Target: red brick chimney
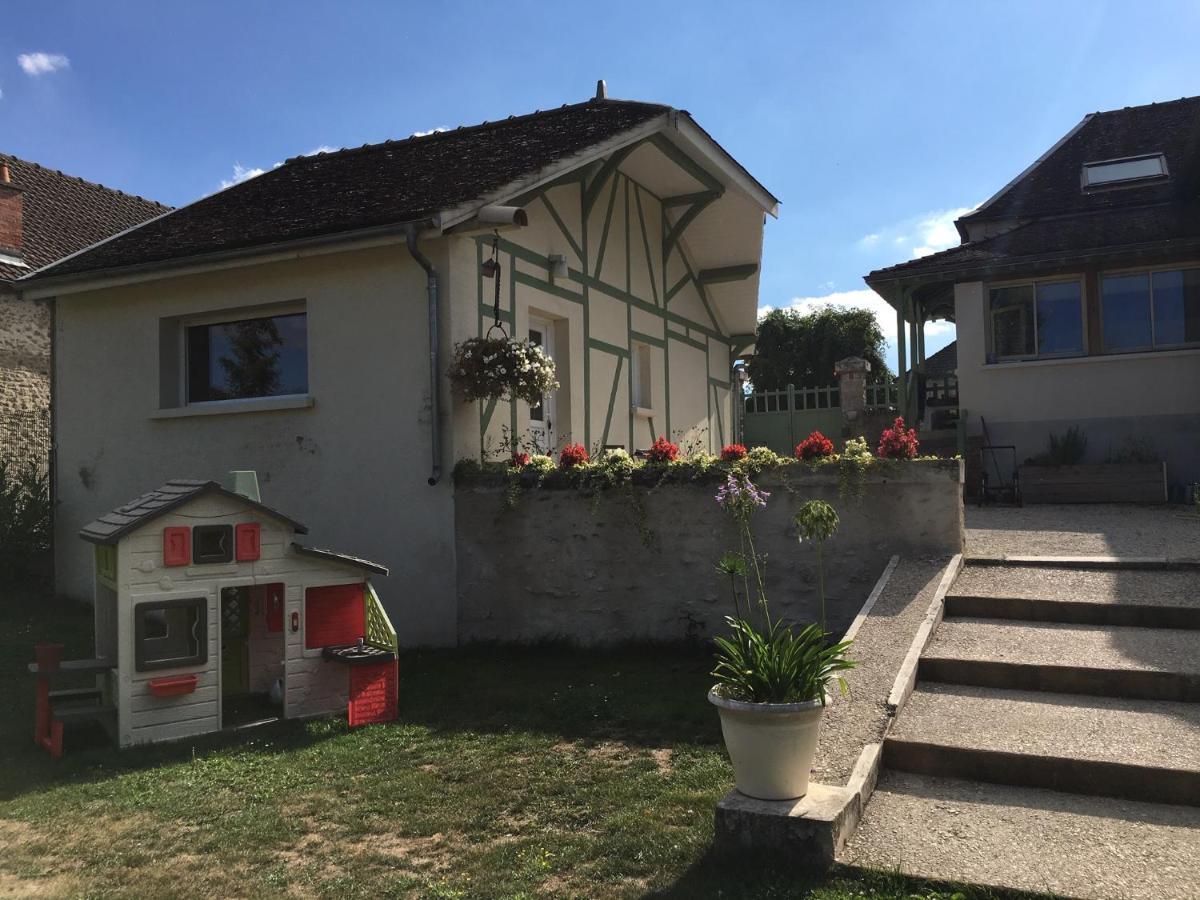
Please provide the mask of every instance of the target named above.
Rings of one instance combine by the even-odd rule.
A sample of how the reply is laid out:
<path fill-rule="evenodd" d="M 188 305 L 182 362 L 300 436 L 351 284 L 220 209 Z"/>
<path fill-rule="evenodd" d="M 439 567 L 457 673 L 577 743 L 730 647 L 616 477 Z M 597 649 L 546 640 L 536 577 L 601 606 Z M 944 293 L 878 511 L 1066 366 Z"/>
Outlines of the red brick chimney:
<path fill-rule="evenodd" d="M 0 248 L 21 252 L 22 245 L 23 191 L 11 183 L 11 173 L 7 163 L 0 163 Z"/>

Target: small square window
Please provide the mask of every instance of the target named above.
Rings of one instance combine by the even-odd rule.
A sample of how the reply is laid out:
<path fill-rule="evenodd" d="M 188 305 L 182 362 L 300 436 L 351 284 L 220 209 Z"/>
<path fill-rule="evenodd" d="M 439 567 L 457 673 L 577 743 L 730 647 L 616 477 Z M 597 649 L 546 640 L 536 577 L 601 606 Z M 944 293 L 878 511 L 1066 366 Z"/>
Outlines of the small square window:
<path fill-rule="evenodd" d="M 207 599 L 202 597 L 136 604 L 134 611 L 135 649 L 135 669 L 142 671 L 204 664 L 207 660 Z"/>
<path fill-rule="evenodd" d="M 205 525 L 193 527 L 193 539 L 192 556 L 194 564 L 202 564 L 232 562 L 234 549 L 233 530 L 232 525 Z"/>

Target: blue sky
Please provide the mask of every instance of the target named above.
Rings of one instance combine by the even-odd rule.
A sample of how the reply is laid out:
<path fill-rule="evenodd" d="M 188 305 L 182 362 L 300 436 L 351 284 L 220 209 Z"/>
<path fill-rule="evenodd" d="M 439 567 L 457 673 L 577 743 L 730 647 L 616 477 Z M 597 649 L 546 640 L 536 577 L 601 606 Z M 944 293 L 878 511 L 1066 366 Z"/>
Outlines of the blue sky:
<path fill-rule="evenodd" d="M 9 2 L 0 36 L 0 150 L 174 205 L 190 201 L 242 173 L 321 147 L 350 146 L 587 99 L 603 76 L 612 96 L 659 101 L 687 109 L 782 201 L 781 218 L 767 223 L 760 304 L 774 307 L 832 302 L 878 305 L 860 279 L 867 271 L 956 243 L 953 216 L 987 198 L 1090 111 L 1200 94 L 1200 5 L 1183 3 L 1027 2 L 985 3 L 679 3 L 539 4 L 265 3 Z M 953 327 L 933 326 L 930 351 L 949 340 Z"/>

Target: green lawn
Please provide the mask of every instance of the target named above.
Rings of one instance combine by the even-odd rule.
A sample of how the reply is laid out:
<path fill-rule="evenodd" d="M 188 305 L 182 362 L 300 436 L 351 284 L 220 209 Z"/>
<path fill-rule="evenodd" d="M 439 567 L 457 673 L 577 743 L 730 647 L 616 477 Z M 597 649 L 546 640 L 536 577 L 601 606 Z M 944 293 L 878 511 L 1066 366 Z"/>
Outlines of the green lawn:
<path fill-rule="evenodd" d="M 93 735 L 68 736 L 66 758 L 54 763 L 31 743 L 33 681 L 23 673 L 35 640 L 50 636 L 68 644 L 67 658 L 91 652 L 87 611 L 37 607 L 35 598 L 0 594 L 0 665 L 0 896 L 140 896 L 531 897 L 535 896 L 804 897 L 843 900 L 850 897 L 950 897 L 953 890 L 891 876 L 841 872 L 817 881 L 769 861 L 719 859 L 711 853 L 713 805 L 732 784 L 715 713 L 705 701 L 708 661 L 703 651 L 654 647 L 599 653 L 556 647 L 406 653 L 401 662 L 401 722 L 349 732 L 344 719 L 279 724 L 237 739 L 221 737 L 121 752 L 101 745 Z M 963 897 L 993 896 L 964 890 Z"/>

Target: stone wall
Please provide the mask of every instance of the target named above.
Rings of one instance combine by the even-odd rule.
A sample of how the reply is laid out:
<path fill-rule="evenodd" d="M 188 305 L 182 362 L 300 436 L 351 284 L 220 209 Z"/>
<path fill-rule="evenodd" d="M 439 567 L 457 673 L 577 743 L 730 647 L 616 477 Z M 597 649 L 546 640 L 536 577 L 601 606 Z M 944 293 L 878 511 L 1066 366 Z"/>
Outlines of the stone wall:
<path fill-rule="evenodd" d="M 737 547 L 735 527 L 714 500 L 716 484 L 690 484 L 637 489 L 644 515 L 622 490 L 587 499 L 572 489 L 524 491 L 514 508 L 506 509 L 503 487 L 459 487 L 455 495 L 458 580 L 458 630 L 460 642 L 565 639 L 594 645 L 629 640 L 703 640 L 723 627 L 722 617 L 732 612 L 728 584 L 713 568 L 723 551 Z M 758 552 L 767 554 L 766 581 L 773 610 L 794 621 L 807 622 L 816 619 L 815 549 L 798 543 L 792 517 L 803 501 L 822 498 L 837 508 L 842 527 L 825 548 L 828 628 L 839 634 L 855 616 L 892 554 L 947 557 L 962 550 L 964 535 L 960 461 L 898 463 L 868 477 L 861 501 L 839 498 L 837 472 L 789 472 L 786 483 L 778 476 L 765 476 L 761 486 L 773 493 L 766 508 L 757 515 L 754 528 Z"/>
<path fill-rule="evenodd" d="M 0 290 L 0 460 L 21 463 L 32 460 L 44 467 L 48 464 L 50 441 L 50 375 L 50 313 L 47 303 L 20 299 Z"/>

